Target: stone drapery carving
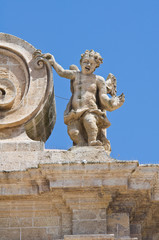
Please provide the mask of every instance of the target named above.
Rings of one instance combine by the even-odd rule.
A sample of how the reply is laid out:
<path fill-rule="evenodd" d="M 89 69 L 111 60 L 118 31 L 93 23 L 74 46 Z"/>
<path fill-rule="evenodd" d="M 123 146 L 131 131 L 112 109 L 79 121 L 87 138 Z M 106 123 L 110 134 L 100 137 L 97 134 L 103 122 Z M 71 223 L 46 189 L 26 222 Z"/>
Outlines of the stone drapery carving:
<path fill-rule="evenodd" d="M 80 66 L 81 64 L 81 72 L 76 65 L 71 65 L 69 70 L 63 69 L 55 60 L 54 56 L 48 53 L 46 54 L 41 54 L 41 57 L 48 60 L 50 64 L 61 77 L 67 78 L 71 80 L 71 88 L 72 96 L 68 104 L 64 114 L 64 121 L 68 128 L 68 133 L 74 144 L 78 146 L 102 146 L 102 144 L 108 153 L 112 152 L 111 151 L 110 142 L 106 137 L 106 133 L 105 129 L 109 127 L 110 123 L 106 116 L 105 110 L 109 111 L 113 111 L 117 109 L 122 106 L 125 100 L 124 94 L 119 95 L 121 96 L 116 96 L 116 79 L 113 74 L 109 74 L 106 81 L 103 77 L 94 74 L 95 69 L 100 66 L 103 61 L 101 55 L 93 50 L 86 50 L 84 54 L 81 55 Z M 109 94 L 113 97 L 109 98 L 107 94 Z"/>
<path fill-rule="evenodd" d="M 25 41 L 9 34 L 0 33 L 0 138 L 1 140 L 14 138 L 23 135 L 26 139 L 25 131 L 31 140 L 43 141 L 45 142 L 49 136 L 54 126 L 56 114 L 55 109 L 52 70 L 50 65 L 44 58 L 42 59 L 37 56 L 34 59 L 33 54 L 36 49 L 31 45 Z"/>

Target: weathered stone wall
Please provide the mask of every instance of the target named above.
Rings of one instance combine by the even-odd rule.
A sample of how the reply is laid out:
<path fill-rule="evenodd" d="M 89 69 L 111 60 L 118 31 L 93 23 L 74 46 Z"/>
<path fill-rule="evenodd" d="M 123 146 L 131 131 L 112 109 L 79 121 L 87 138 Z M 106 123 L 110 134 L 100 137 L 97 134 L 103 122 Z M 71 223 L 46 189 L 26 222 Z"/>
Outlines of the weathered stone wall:
<path fill-rule="evenodd" d="M 107 239 L 118 239 L 159 240 L 159 181 L 158 177 L 159 165 L 139 165 L 137 161 L 119 161 L 109 158 L 101 147 L 92 147 L 74 148 L 70 151 L 58 150 L 44 150 L 42 144 L 35 142 L 33 146 L 30 142 L 10 143 L 9 149 L 6 142 L 1 143 L 0 167 L 0 239 L 21 240 L 38 240 L 63 239 L 67 240 L 72 239 L 76 240 Z"/>

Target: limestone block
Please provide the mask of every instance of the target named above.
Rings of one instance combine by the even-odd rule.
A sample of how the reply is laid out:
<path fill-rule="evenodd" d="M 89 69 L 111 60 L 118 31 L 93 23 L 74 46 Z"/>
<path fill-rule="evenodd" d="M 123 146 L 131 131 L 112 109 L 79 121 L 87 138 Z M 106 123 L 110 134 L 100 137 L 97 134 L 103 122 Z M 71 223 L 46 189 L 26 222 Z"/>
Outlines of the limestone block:
<path fill-rule="evenodd" d="M 62 216 L 62 226 L 66 228 L 68 227 L 69 228 L 72 223 L 72 217 L 70 213 L 63 213 Z"/>
<path fill-rule="evenodd" d="M 85 220 L 81 221 L 73 221 L 73 234 L 102 234 L 106 233 L 106 221 L 104 220 L 94 220 L 92 221 L 88 220 Z"/>
<path fill-rule="evenodd" d="M 72 192 L 68 193 L 64 193 L 64 197 L 66 200 L 66 205 L 73 211 L 80 210 L 78 209 L 82 210 L 82 215 L 84 210 L 86 210 L 86 212 L 90 210 L 92 211 L 96 211 L 96 210 L 100 212 L 104 212 L 107 206 L 108 206 L 112 199 L 110 194 L 105 194 L 100 192 L 102 191 L 90 191 L 86 190 L 86 191 L 79 192 L 81 191 L 75 191 L 73 194 Z"/>
<path fill-rule="evenodd" d="M 105 234 L 106 232 L 106 209 L 95 209 L 89 210 L 91 209 L 87 209 L 83 210 L 73 210 L 73 221 L 72 219 L 73 227 L 73 234 Z"/>
<path fill-rule="evenodd" d="M 54 226 L 58 226 L 59 224 L 59 217 L 57 216 L 53 216 L 51 217 L 39 217 L 33 218 L 33 226 L 35 227 L 39 227 Z"/>
<path fill-rule="evenodd" d="M 56 226 L 54 227 L 50 227 L 46 228 L 47 238 L 45 239 L 55 239 L 59 238 L 59 237 L 61 234 L 60 230 L 61 232 L 60 226 Z"/>
<path fill-rule="evenodd" d="M 48 239 L 48 235 L 46 231 L 46 228 L 22 228 L 21 231 L 21 239 L 24 240 L 22 239 L 27 240 L 44 240 Z"/>
<path fill-rule="evenodd" d="M 67 235 L 71 235 L 72 231 L 72 213 L 68 212 L 70 213 L 66 212 L 63 212 L 61 218 L 62 220 L 61 225 L 62 223 L 61 230 L 62 236 Z"/>
<path fill-rule="evenodd" d="M 27 184 L 22 185 L 10 184 L 11 185 L 1 184 L 0 187 L 0 195 L 2 196 L 17 195 L 24 195 L 33 194 L 37 194 L 38 191 L 36 187 L 34 188 L 32 188 L 30 184 L 26 185 Z"/>
<path fill-rule="evenodd" d="M 19 229 L 13 228 L 15 229 L 0 229 L 0 239 L 7 240 L 21 240 L 20 235 L 20 229 Z"/>
<path fill-rule="evenodd" d="M 107 175 L 107 178 L 103 180 L 103 185 L 106 186 L 113 186 L 111 187 L 115 186 L 119 186 L 117 187 L 123 186 L 124 188 L 124 185 L 126 189 L 128 184 L 128 179 L 124 176 L 115 177 L 113 176 L 108 177 Z"/>
<path fill-rule="evenodd" d="M 74 158 L 74 162 L 79 161 L 83 161 L 83 163 L 88 162 L 94 162 L 99 161 L 97 162 L 102 162 L 106 160 L 108 161 L 112 161 L 113 159 L 108 155 L 106 153 L 105 149 L 103 147 L 97 146 L 91 147 L 93 146 L 86 147 L 88 146 L 84 146 L 82 147 L 74 147 L 70 148 L 70 151 Z M 95 154 L 92 154 L 92 150 L 93 152 Z"/>
<path fill-rule="evenodd" d="M 113 173 L 114 170 L 114 172 L 118 172 L 122 170 L 123 168 L 125 171 L 126 172 L 134 171 L 137 167 L 139 165 L 138 162 L 139 161 L 113 161 L 111 165 L 110 164 L 110 169 Z"/>
<path fill-rule="evenodd" d="M 156 182 L 158 178 L 159 167 L 158 165 L 151 167 L 153 166 L 147 165 L 142 165 L 138 167 L 135 172 L 134 172 L 129 180 L 129 188 L 132 189 L 141 189 L 146 190 L 151 189 Z"/>
<path fill-rule="evenodd" d="M 0 226 L 1 228 L 5 227 L 3 228 L 9 227 L 10 224 L 9 223 L 10 219 L 9 221 L 9 218 L 0 218 Z"/>
<path fill-rule="evenodd" d="M 102 219 L 106 220 L 106 209 L 94 209 L 90 210 L 73 210 L 73 221 L 88 220 L 104 220 Z"/>
<path fill-rule="evenodd" d="M 9 224 L 10 228 L 15 227 L 19 228 L 20 227 L 32 227 L 32 218 L 28 217 L 18 218 L 20 217 L 13 217 L 9 218 Z"/>
<path fill-rule="evenodd" d="M 107 232 L 110 234 L 114 234 L 116 238 L 121 237 L 129 237 L 130 235 L 129 217 L 130 216 L 126 213 L 114 213 L 112 214 L 107 216 Z"/>

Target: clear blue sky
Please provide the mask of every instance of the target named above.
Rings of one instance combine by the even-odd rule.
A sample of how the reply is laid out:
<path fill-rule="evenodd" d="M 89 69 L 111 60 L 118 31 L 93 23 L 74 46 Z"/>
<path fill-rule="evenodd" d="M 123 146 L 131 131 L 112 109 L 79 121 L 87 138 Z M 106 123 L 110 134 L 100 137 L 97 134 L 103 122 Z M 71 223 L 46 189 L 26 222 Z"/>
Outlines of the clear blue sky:
<path fill-rule="evenodd" d="M 139 160 L 140 163 L 159 163 L 159 93 L 159 0 L 56 0 L 1 0 L 0 31 L 14 35 L 27 41 L 32 44 L 35 48 L 40 49 L 44 52 L 49 52 L 53 54 L 58 62 L 65 68 L 69 68 L 71 64 L 79 65 L 80 54 L 87 49 L 93 49 L 101 54 L 104 59 L 103 63 L 95 72 L 105 78 L 111 71 L 116 77 L 118 82 L 117 89 L 119 94 L 124 92 L 126 99 L 125 104 L 119 109 L 108 114 L 108 118 L 112 124 L 108 130 L 108 138 L 111 142 L 112 150 L 112 157 L 123 160 Z M 63 122 L 63 113 L 68 101 L 56 97 L 57 119 L 55 127 L 52 134 L 46 144 L 46 148 L 65 149 L 70 148 L 72 144 L 67 134 L 67 128 Z M 70 91 L 69 80 L 61 78 L 54 72 L 55 95 L 70 99 Z"/>

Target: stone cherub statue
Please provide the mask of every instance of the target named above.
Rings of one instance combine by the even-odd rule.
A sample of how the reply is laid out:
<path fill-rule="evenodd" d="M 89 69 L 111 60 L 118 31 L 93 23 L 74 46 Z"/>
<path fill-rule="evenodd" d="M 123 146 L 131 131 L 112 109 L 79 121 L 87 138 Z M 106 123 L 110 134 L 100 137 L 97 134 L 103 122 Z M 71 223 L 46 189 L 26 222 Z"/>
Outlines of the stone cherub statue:
<path fill-rule="evenodd" d="M 107 119 L 105 110 L 110 111 L 116 110 L 122 106 L 125 100 L 124 94 L 119 95 L 121 96 L 116 96 L 116 79 L 113 74 L 109 74 L 106 81 L 103 77 L 93 74 L 96 68 L 100 66 L 103 61 L 101 55 L 93 50 L 86 50 L 84 54 L 81 55 L 80 63 L 81 67 L 81 72 L 76 65 L 71 65 L 69 70 L 66 70 L 56 62 L 54 56 L 48 53 L 46 54 L 41 54 L 41 57 L 46 58 L 50 63 L 58 74 L 60 76 L 71 80 L 71 88 L 72 96 L 68 104 L 64 114 L 64 121 L 68 128 L 68 133 L 74 144 L 78 146 L 104 146 L 107 153 L 111 152 L 110 142 L 106 139 L 106 133 L 105 129 L 111 125 L 108 119 Z M 113 97 L 109 98 L 107 94 L 109 94 Z"/>

